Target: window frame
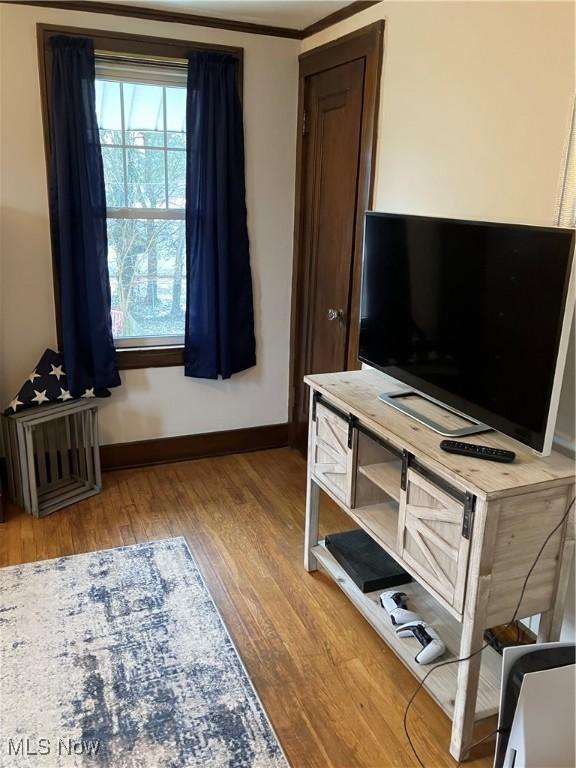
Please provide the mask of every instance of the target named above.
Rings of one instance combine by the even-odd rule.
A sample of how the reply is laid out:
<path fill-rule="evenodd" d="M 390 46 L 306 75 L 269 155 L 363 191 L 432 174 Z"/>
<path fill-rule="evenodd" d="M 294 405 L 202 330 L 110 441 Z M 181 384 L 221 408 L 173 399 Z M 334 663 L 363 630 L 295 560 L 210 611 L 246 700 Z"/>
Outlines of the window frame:
<path fill-rule="evenodd" d="M 52 74 L 52 54 L 50 46 L 50 38 L 57 35 L 63 35 L 93 39 L 95 51 L 159 61 L 185 60 L 190 52 L 195 50 L 223 52 L 238 59 L 238 86 L 241 101 L 243 96 L 243 48 L 237 47 L 138 35 L 49 24 L 37 24 L 38 61 L 47 177 L 49 182 L 51 162 L 51 106 L 49 97 Z M 118 366 L 122 370 L 162 367 L 182 366 L 184 362 L 184 344 L 163 344 L 158 346 L 116 347 Z M 62 349 L 62 342 L 59 291 L 54 246 L 52 241 L 52 263 L 56 325 L 58 346 Z"/>

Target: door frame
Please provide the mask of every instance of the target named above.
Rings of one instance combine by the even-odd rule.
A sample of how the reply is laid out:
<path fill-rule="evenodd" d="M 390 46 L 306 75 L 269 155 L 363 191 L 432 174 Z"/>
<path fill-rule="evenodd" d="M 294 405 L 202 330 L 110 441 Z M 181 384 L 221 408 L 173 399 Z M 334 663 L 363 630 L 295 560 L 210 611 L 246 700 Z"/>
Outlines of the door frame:
<path fill-rule="evenodd" d="M 364 212 L 372 207 L 382 63 L 384 44 L 384 20 L 381 20 L 299 55 L 299 69 L 294 230 L 289 373 L 289 437 L 292 447 L 297 442 L 296 390 L 302 377 L 300 341 L 302 330 L 310 320 L 304 298 L 307 294 L 309 277 L 303 259 L 304 245 L 302 235 L 305 217 L 302 202 L 305 184 L 303 143 L 305 86 L 307 77 L 359 59 L 365 62 L 362 121 L 360 143 L 358 183 L 352 266 L 350 299 L 347 316 L 347 370 L 358 368 L 358 340 Z"/>

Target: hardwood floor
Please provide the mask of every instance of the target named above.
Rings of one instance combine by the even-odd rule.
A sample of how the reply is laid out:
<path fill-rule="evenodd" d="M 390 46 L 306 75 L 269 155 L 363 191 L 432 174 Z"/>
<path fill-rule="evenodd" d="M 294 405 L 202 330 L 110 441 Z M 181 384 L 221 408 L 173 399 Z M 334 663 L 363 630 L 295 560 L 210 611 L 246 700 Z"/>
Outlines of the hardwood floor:
<path fill-rule="evenodd" d="M 12 508 L 0 528 L 0 566 L 181 535 L 187 540 L 280 739 L 293 768 L 373 768 L 417 766 L 402 729 L 404 706 L 417 685 L 414 679 L 331 581 L 320 573 L 307 574 L 302 567 L 305 463 L 299 454 L 286 448 L 105 474 L 102 494 L 39 520 Z M 426 768 L 456 765 L 448 753 L 450 722 L 425 692 L 420 693 L 410 714 L 410 731 Z M 321 513 L 321 529 L 326 532 L 352 527 L 343 513 L 324 497 Z M 470 767 L 489 768 L 493 741 L 475 748 Z M 485 734 L 495 727 L 493 722 L 483 724 Z"/>

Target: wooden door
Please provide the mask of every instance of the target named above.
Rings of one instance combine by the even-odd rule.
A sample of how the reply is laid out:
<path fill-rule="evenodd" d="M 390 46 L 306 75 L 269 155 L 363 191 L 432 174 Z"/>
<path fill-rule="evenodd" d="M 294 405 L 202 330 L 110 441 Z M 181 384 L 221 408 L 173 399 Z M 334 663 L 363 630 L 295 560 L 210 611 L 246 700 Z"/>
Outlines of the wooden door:
<path fill-rule="evenodd" d="M 346 370 L 347 364 L 351 278 L 355 243 L 360 143 L 363 111 L 364 59 L 359 59 L 308 77 L 305 82 L 303 141 L 302 229 L 301 233 L 303 278 L 300 301 L 295 353 L 298 357 L 298 381 L 294 382 L 295 392 L 294 419 L 300 427 L 297 442 L 304 445 L 308 415 L 308 399 L 301 379 L 305 374 Z"/>
<path fill-rule="evenodd" d="M 400 555 L 420 578 L 458 612 L 463 610 L 470 540 L 463 535 L 464 504 L 410 468 L 407 474 L 406 491 L 402 494 L 400 514 Z"/>

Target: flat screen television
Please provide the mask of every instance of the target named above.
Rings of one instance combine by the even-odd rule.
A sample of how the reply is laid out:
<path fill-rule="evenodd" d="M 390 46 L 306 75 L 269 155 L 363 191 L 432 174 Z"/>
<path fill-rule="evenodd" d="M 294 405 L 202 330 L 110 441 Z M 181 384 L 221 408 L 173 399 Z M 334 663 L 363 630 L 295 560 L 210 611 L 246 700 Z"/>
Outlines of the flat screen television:
<path fill-rule="evenodd" d="M 359 346 L 360 360 L 380 370 L 409 387 L 495 429 L 544 454 L 550 451 L 574 303 L 571 276 L 575 236 L 571 229 L 479 222 L 371 212 L 366 213 Z"/>

